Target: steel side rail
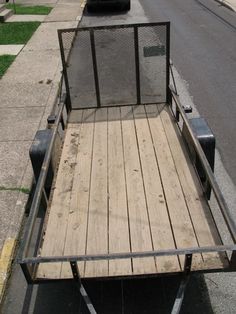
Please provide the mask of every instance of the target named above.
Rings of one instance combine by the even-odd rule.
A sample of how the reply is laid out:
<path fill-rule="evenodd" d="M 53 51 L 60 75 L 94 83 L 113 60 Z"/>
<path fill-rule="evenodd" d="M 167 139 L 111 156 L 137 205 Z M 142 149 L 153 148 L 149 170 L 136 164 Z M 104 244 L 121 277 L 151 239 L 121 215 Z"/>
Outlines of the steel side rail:
<path fill-rule="evenodd" d="M 227 204 L 223 196 L 215 177 L 213 172 L 209 164 L 205 154 L 199 142 L 195 136 L 188 119 L 180 102 L 179 98 L 175 93 L 171 85 L 170 87 L 171 95 L 175 102 L 179 112 L 181 114 L 183 121 L 186 125 L 188 129 L 190 135 L 195 147 L 196 151 L 197 154 L 205 171 L 207 177 L 210 183 L 213 190 L 219 206 L 222 214 L 227 226 L 232 238 L 233 242 L 236 243 L 236 225 L 234 220 L 231 214 Z"/>
<path fill-rule="evenodd" d="M 236 251 L 236 245 L 220 245 L 222 246 L 202 247 L 197 247 L 182 249 L 175 249 L 152 251 L 126 253 L 103 254 L 83 255 L 58 256 L 50 256 L 52 257 L 47 256 L 43 257 L 40 256 L 36 257 L 19 259 L 18 261 L 20 264 L 27 263 L 31 264 L 48 263 L 58 262 L 85 261 L 111 260 L 119 259 L 136 258 L 154 257 L 178 255 L 183 255 L 205 253 L 215 252 Z"/>

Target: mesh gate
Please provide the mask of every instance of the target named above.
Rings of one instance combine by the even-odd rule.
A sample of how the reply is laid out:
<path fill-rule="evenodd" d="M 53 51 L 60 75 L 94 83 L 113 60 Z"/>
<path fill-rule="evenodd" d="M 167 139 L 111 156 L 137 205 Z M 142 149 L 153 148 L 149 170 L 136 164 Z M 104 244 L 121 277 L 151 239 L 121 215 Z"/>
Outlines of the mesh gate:
<path fill-rule="evenodd" d="M 121 105 L 129 105 L 159 103 L 167 102 L 169 79 L 169 22 L 164 23 L 138 24 L 133 24 L 118 26 L 107 26 L 87 28 L 66 29 L 58 31 L 67 96 L 72 108 L 72 109 L 87 108 Z"/>

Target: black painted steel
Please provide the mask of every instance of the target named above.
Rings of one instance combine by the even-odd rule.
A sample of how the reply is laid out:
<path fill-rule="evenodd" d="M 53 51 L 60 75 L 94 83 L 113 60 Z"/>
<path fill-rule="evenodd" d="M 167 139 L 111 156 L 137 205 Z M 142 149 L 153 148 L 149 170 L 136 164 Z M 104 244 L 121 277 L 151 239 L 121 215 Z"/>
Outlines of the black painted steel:
<path fill-rule="evenodd" d="M 139 60 L 139 54 L 138 31 L 138 27 L 134 27 L 134 40 L 135 58 L 136 76 L 136 83 L 137 101 L 137 105 L 141 104 L 141 100 L 140 83 L 140 77 Z"/>
<path fill-rule="evenodd" d="M 79 272 L 78 266 L 76 261 L 71 261 L 70 264 L 72 272 L 73 277 L 75 281 L 79 283 L 80 286 L 81 284 L 81 280 Z"/>
<path fill-rule="evenodd" d="M 71 261 L 70 264 L 72 272 L 73 277 L 75 282 L 78 287 L 80 293 L 86 305 L 89 312 L 89 313 L 94 314 L 96 314 L 96 311 L 85 289 L 82 283 L 81 284 L 81 280 L 77 263 L 76 261 Z"/>
<path fill-rule="evenodd" d="M 185 291 L 189 280 L 192 262 L 192 254 L 189 254 L 185 255 L 184 267 L 184 271 L 182 280 L 181 280 L 180 284 L 175 300 L 171 313 L 172 314 L 179 314 L 181 309 L 181 308 L 184 298 Z"/>
<path fill-rule="evenodd" d="M 25 263 L 21 263 L 20 265 L 23 273 L 28 284 L 32 284 L 34 281 L 33 282 L 32 270 L 31 270 L 29 265 Z"/>
<path fill-rule="evenodd" d="M 169 72 L 170 66 L 170 24 L 168 21 L 167 25 L 166 34 L 166 103 L 169 103 L 171 97 L 169 88 L 170 80 L 170 70 Z"/>
<path fill-rule="evenodd" d="M 96 50 L 94 38 L 94 31 L 92 28 L 90 31 L 90 32 L 91 51 L 92 51 L 93 68 L 94 72 L 94 78 L 96 93 L 97 103 L 97 107 L 101 107 L 100 94 L 99 83 L 98 74 L 97 65 Z"/>
<path fill-rule="evenodd" d="M 185 275 L 188 275 L 189 274 L 191 270 L 192 260 L 192 254 L 186 254 L 185 258 L 184 271 Z"/>
<path fill-rule="evenodd" d="M 172 314 L 179 314 L 181 309 L 182 304 L 184 297 L 185 291 L 189 280 L 191 268 L 192 260 L 192 254 L 188 254 L 185 256 L 185 260 L 183 277 L 180 284 L 176 297 L 171 313 Z"/>
<path fill-rule="evenodd" d="M 83 298 L 83 299 L 86 304 L 87 308 L 89 312 L 89 313 L 94 314 L 96 314 L 97 313 L 87 293 L 83 285 L 81 283 L 80 289 L 80 293 Z"/>
<path fill-rule="evenodd" d="M 33 170 L 35 179 L 37 183 L 37 179 L 38 180 L 42 165 L 49 143 L 51 139 L 52 131 L 51 129 L 46 129 L 42 130 L 37 131 L 32 144 L 30 148 L 29 153 Z M 52 185 L 52 182 L 54 174 L 53 167 L 51 162 L 49 166 L 49 168 L 46 181 L 45 183 L 45 187 L 47 191 L 47 195 L 50 195 L 48 194 Z"/>
<path fill-rule="evenodd" d="M 62 37 L 62 33 L 59 29 L 58 31 L 58 34 L 59 44 L 61 55 L 63 71 L 63 76 L 65 84 L 66 90 L 66 99 L 67 99 L 66 103 L 67 111 L 69 112 L 71 109 L 71 104 L 70 93 L 68 77 L 67 72 L 67 64 L 65 58 L 63 42 Z"/>

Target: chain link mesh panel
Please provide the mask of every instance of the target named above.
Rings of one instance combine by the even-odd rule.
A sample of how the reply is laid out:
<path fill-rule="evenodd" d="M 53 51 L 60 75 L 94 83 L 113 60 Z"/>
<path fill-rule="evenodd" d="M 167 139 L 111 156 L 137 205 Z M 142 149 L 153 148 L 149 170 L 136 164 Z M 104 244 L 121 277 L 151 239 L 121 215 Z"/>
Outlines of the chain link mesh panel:
<path fill-rule="evenodd" d="M 138 94 L 140 89 L 140 102 L 144 104 L 166 102 L 166 95 L 168 51 L 167 23 L 156 23 L 154 24 L 148 24 L 117 26 L 111 26 L 63 30 L 59 31 L 59 39 L 61 36 L 61 42 L 62 62 L 64 56 L 64 62 L 63 67 L 68 79 L 69 90 L 72 108 L 87 108 L 100 106 L 108 106 L 137 104 L 138 100 Z M 135 27 L 137 30 L 137 38 L 135 35 Z"/>

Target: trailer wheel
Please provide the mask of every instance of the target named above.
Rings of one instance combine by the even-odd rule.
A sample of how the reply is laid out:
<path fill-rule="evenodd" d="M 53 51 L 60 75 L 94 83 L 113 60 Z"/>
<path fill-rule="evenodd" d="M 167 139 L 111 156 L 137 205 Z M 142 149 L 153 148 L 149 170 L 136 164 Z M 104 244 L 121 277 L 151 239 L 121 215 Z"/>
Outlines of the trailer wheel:
<path fill-rule="evenodd" d="M 129 11 L 131 7 L 130 0 L 125 4 L 124 9 L 125 11 Z"/>
<path fill-rule="evenodd" d="M 92 13 L 95 12 L 95 6 L 91 4 L 88 4 L 87 2 L 87 11 L 88 13 Z"/>

